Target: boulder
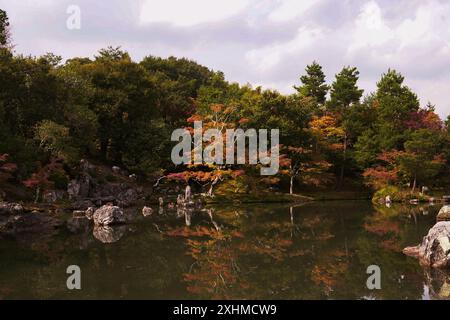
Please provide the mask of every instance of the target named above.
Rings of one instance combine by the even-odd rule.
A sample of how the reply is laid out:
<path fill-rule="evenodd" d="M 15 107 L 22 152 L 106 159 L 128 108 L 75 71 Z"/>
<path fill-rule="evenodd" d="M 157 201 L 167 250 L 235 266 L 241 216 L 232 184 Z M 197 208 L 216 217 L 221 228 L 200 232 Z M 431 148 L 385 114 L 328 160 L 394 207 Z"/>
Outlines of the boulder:
<path fill-rule="evenodd" d="M 126 192 L 121 193 L 117 196 L 119 204 L 120 204 L 124 207 L 128 207 L 134 204 L 139 198 L 139 194 L 137 190 L 133 188 L 130 188 L 125 191 Z"/>
<path fill-rule="evenodd" d="M 92 183 L 93 185 L 92 179 L 88 173 L 82 172 L 78 178 L 72 180 L 68 183 L 67 192 L 69 199 L 85 198 L 88 197 L 92 188 Z"/>
<path fill-rule="evenodd" d="M 437 221 L 450 221 L 450 205 L 444 205 L 440 210 L 437 216 Z"/>
<path fill-rule="evenodd" d="M 94 224 L 97 225 L 104 225 L 121 224 L 126 222 L 125 216 L 123 210 L 120 208 L 116 206 L 109 205 L 105 205 L 95 211 L 93 216 Z"/>
<path fill-rule="evenodd" d="M 43 201 L 47 203 L 54 203 L 65 198 L 67 194 L 67 192 L 62 190 L 52 190 L 45 192 L 43 195 Z"/>
<path fill-rule="evenodd" d="M 441 221 L 436 224 L 429 230 L 428 235 L 424 237 L 422 243 L 417 246 L 404 248 L 403 253 L 405 254 L 419 259 L 420 264 L 424 266 L 436 268 L 443 268 L 450 267 L 450 221 Z"/>
<path fill-rule="evenodd" d="M 19 214 L 23 212 L 24 210 L 23 206 L 21 204 L 15 203 L 0 202 L 0 214 L 6 214 L 10 215 Z"/>
<path fill-rule="evenodd" d="M 153 209 L 149 207 L 145 206 L 144 206 L 142 210 L 143 217 L 144 216 L 146 217 L 152 215 L 153 211 Z"/>
<path fill-rule="evenodd" d="M 74 210 L 73 212 L 73 216 L 74 218 L 81 217 L 85 217 L 85 211 L 81 210 Z"/>
<path fill-rule="evenodd" d="M 77 210 L 85 210 L 90 207 L 93 207 L 94 205 L 94 204 L 91 200 L 87 199 L 83 199 L 85 200 L 78 200 L 72 203 L 71 205 L 72 209 Z"/>
<path fill-rule="evenodd" d="M 89 220 L 85 217 L 73 217 L 69 219 L 68 219 L 66 223 L 68 230 L 72 232 L 73 233 L 83 233 L 87 232 L 90 228 L 91 224 Z"/>
<path fill-rule="evenodd" d="M 113 166 L 112 169 L 112 171 L 116 174 L 121 174 L 121 168 L 117 166 Z"/>
<path fill-rule="evenodd" d="M 85 215 L 89 220 L 93 219 L 94 214 L 96 210 L 95 207 L 90 207 L 85 211 Z"/>

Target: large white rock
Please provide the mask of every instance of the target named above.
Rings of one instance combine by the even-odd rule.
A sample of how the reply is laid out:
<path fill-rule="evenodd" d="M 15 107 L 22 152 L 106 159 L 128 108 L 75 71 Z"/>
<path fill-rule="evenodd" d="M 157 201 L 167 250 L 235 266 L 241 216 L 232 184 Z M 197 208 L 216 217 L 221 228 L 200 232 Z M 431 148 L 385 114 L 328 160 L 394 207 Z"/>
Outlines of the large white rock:
<path fill-rule="evenodd" d="M 421 265 L 436 268 L 443 268 L 450 267 L 450 221 L 441 221 L 436 224 L 429 230 L 428 235 L 424 237 L 422 242 L 420 245 L 412 247 L 408 247 L 403 250 L 404 254 L 418 258 Z"/>
<path fill-rule="evenodd" d="M 450 205 L 444 205 L 440 210 L 437 216 L 437 220 L 440 221 L 450 221 Z"/>
<path fill-rule="evenodd" d="M 116 206 L 109 205 L 105 205 L 100 208 L 96 210 L 93 216 L 94 224 L 97 225 L 108 225 L 125 223 L 126 221 L 124 213 L 122 209 Z"/>

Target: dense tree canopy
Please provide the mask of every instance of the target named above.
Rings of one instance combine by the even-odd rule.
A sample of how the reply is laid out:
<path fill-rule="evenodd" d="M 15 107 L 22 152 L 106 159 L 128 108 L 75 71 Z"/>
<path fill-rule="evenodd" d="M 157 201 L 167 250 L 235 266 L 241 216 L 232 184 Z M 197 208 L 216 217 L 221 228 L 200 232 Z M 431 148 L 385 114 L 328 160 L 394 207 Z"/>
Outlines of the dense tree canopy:
<path fill-rule="evenodd" d="M 389 70 L 380 77 L 376 91 L 363 97 L 363 91 L 358 87 L 359 71 L 354 67 L 343 67 L 329 87 L 321 66 L 316 62 L 308 65 L 295 94 L 285 95 L 273 90 L 227 82 L 224 75 L 185 58 L 147 56 L 140 62 L 133 61 L 128 53 L 120 48 L 109 47 L 101 50 L 93 58 L 75 57 L 64 62 L 57 55 L 49 54 L 39 57 L 16 55 L 9 46 L 9 25 L 6 13 L 0 10 L 0 155 L 8 155 L 9 162 L 15 165 L 14 170 L 8 173 L 8 179 L 25 180 L 56 159 L 71 167 L 83 157 L 121 166 L 147 177 L 162 170 L 168 173 L 193 170 L 189 168 L 176 168 L 170 160 L 171 148 L 170 134 L 176 128 L 190 126 L 194 116 L 210 124 L 224 122 L 223 128 L 280 128 L 280 174 L 270 181 L 293 192 L 295 186 L 321 185 L 344 187 L 350 181 L 361 183 L 365 179 L 370 184 L 409 183 L 412 188 L 425 184 L 448 186 L 450 153 L 449 140 L 450 117 L 445 122 L 441 120 L 430 103 L 422 107 L 415 93 L 405 85 L 405 78 L 396 70 Z M 244 170 L 248 176 L 261 179 L 249 166 L 210 169 L 213 170 Z"/>

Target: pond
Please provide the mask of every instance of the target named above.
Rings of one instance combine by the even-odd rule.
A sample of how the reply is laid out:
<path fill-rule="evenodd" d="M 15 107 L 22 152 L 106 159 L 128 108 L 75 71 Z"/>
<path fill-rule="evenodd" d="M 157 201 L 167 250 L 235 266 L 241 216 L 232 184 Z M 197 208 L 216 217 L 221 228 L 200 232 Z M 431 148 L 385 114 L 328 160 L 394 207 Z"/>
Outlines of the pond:
<path fill-rule="evenodd" d="M 213 207 L 196 212 L 171 211 L 161 212 L 156 211 L 145 217 L 137 210 L 131 213 L 133 221 L 127 225 L 111 228 L 93 229 L 89 220 L 68 218 L 62 227 L 52 231 L 36 234 L 21 234 L 0 241 L 0 299 L 274 299 L 426 299 L 445 298 L 450 295 L 448 276 L 441 271 L 424 270 L 415 259 L 407 257 L 401 252 L 404 247 L 418 244 L 434 223 L 439 207 L 427 206 L 409 206 L 375 207 L 367 201 L 329 201 L 311 203 L 295 206 L 269 204 Z M 81 290 L 68 290 L 66 286 L 68 265 L 78 265 L 81 270 Z M 381 271 L 381 290 L 369 290 L 366 285 L 369 265 L 378 265 Z"/>

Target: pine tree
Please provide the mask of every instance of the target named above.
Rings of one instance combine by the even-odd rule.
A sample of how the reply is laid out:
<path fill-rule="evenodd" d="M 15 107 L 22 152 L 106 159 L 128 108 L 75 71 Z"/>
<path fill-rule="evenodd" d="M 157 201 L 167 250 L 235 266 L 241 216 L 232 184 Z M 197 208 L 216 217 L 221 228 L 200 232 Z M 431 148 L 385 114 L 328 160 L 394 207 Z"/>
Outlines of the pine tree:
<path fill-rule="evenodd" d="M 300 79 L 302 85 L 298 87 L 294 85 L 294 87 L 302 96 L 306 97 L 310 97 L 314 98 L 319 105 L 324 105 L 329 88 L 329 86 L 325 82 L 325 75 L 322 70 L 322 67 L 315 61 L 311 65 L 306 66 L 306 75 L 301 76 Z"/>

